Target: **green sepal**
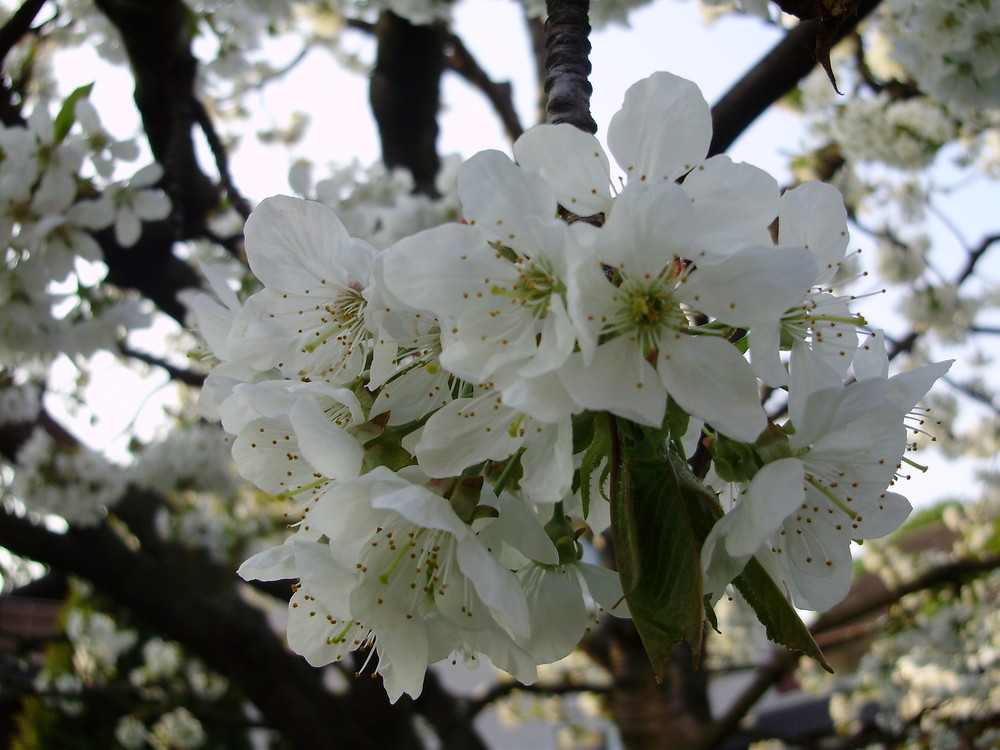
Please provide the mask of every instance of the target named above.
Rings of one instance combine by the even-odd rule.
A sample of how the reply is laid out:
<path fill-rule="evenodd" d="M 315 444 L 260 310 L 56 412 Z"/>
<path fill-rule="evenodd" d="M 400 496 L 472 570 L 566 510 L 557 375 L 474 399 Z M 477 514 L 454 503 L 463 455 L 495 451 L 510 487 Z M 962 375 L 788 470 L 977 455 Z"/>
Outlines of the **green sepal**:
<path fill-rule="evenodd" d="M 403 433 L 396 429 L 386 430 L 386 422 L 388 415 L 384 414 L 371 421 L 350 428 L 349 432 L 365 447 L 362 462 L 362 473 L 366 473 L 382 465 L 394 471 L 416 463 L 415 459 L 401 444 Z"/>
<path fill-rule="evenodd" d="M 606 413 L 602 412 L 594 415 L 592 422 L 592 436 L 581 460 L 579 472 L 579 488 L 584 519 L 588 517 L 591 500 L 592 474 L 600 467 L 603 460 L 608 459 L 604 466 L 597 483 L 598 491 L 603 495 L 604 483 L 608 476 L 610 469 L 610 457 L 611 449 L 609 420 L 612 418 Z"/>
<path fill-rule="evenodd" d="M 682 438 L 687 432 L 691 416 L 668 395 L 666 414 L 664 425 L 668 431 L 670 440 L 673 448 L 679 453 L 683 454 Z"/>
<path fill-rule="evenodd" d="M 594 437 L 596 420 L 596 414 L 591 411 L 585 411 L 572 415 L 571 420 L 572 426 L 573 454 L 575 455 L 584 451 L 592 442 Z"/>
<path fill-rule="evenodd" d="M 68 133 L 76 119 L 75 114 L 75 106 L 76 102 L 89 96 L 94 85 L 93 82 L 77 88 L 66 97 L 54 121 L 54 143 L 61 143 Z"/>
<path fill-rule="evenodd" d="M 478 505 L 474 510 L 471 521 L 473 521 L 484 518 L 498 518 L 500 514 L 498 509 L 489 505 Z"/>
<path fill-rule="evenodd" d="M 495 517 L 499 515 L 495 508 L 479 504 L 484 482 L 483 475 L 466 477 L 453 477 L 431 480 L 428 484 L 428 488 L 448 500 L 457 516 L 465 523 L 469 524 L 478 517 Z"/>
<path fill-rule="evenodd" d="M 761 433 L 753 445 L 762 466 L 775 461 L 792 456 L 792 451 L 786 432 L 783 428 L 770 423 L 767 428 Z"/>
<path fill-rule="evenodd" d="M 744 483 L 750 481 L 760 468 L 753 446 L 720 435 L 707 441 L 716 472 L 722 481 Z"/>

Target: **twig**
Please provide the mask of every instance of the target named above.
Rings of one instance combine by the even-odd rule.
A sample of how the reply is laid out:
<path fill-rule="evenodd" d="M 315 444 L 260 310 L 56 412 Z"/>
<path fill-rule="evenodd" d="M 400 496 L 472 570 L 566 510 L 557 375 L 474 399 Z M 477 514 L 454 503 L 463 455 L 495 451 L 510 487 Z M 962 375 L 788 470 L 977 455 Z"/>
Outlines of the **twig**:
<path fill-rule="evenodd" d="M 504 681 L 496 684 L 480 697 L 469 702 L 468 713 L 470 717 L 474 717 L 491 704 L 515 692 L 521 692 L 552 696 L 586 692 L 598 694 L 609 694 L 613 688 L 606 686 L 572 682 L 568 681 L 549 684 L 536 684 L 525 685 L 515 681 Z"/>
<path fill-rule="evenodd" d="M 1000 234 L 993 234 L 985 237 L 975 249 L 969 250 L 966 265 L 956 278 L 955 285 L 959 285 L 972 275 L 978 262 L 994 243 L 1000 242 Z"/>
<path fill-rule="evenodd" d="M 138 360 L 150 365 L 158 367 L 166 371 L 172 380 L 196 387 L 201 387 L 205 379 L 204 375 L 177 367 L 156 356 L 136 350 L 122 343 L 118 349 L 123 356 Z"/>
<path fill-rule="evenodd" d="M 229 163 L 228 150 L 216 130 L 213 122 L 204 104 L 198 98 L 193 98 L 192 105 L 195 111 L 195 119 L 202 131 L 212 152 L 219 175 L 220 184 L 232 205 L 245 221 L 252 211 L 249 203 L 236 188 L 231 176 Z"/>
<path fill-rule="evenodd" d="M 964 395 L 976 402 L 982 404 L 994 412 L 994 414 L 1000 415 L 1000 407 L 995 403 L 990 395 L 978 389 L 973 385 L 961 383 L 946 374 L 941 379 L 953 388 L 957 390 Z"/>
<path fill-rule="evenodd" d="M 529 15 L 527 3 L 521 2 L 525 13 L 525 21 L 533 55 L 536 80 L 536 111 L 535 122 L 544 124 L 546 116 L 546 106 L 547 98 L 544 85 L 546 76 L 545 59 L 546 55 L 545 48 L 545 28 L 544 23 L 540 18 Z"/>
<path fill-rule="evenodd" d="M 511 141 L 516 140 L 524 131 L 513 104 L 511 83 L 507 82 L 493 82 L 458 36 L 451 34 L 447 44 L 448 51 L 447 58 L 448 67 L 463 77 L 469 83 L 480 90 L 489 100 L 504 126 L 506 134 Z"/>

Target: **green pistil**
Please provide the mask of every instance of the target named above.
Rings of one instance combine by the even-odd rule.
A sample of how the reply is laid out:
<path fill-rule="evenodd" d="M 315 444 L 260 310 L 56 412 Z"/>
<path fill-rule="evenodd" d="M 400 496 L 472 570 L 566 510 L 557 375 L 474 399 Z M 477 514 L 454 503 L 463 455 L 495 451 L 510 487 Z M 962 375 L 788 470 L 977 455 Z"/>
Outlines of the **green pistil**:
<path fill-rule="evenodd" d="M 339 304 L 332 305 L 326 309 L 333 315 L 335 323 L 325 333 L 303 347 L 303 352 L 312 353 L 320 346 L 333 337 L 353 328 L 357 328 L 362 323 L 361 314 L 367 302 L 363 298 L 352 295 Z"/>
<path fill-rule="evenodd" d="M 283 500 L 289 499 L 303 493 L 320 487 L 330 481 L 329 479 L 324 477 L 309 484 L 301 487 L 295 490 L 291 490 L 283 492 L 275 496 L 276 499 Z"/>
<path fill-rule="evenodd" d="M 811 476 L 807 476 L 806 481 L 828 498 L 839 508 L 843 511 L 853 520 L 857 518 L 857 513 L 847 507 L 842 500 L 835 495 L 830 489 Z"/>
<path fill-rule="evenodd" d="M 665 329 L 686 329 L 688 322 L 662 281 L 658 279 L 645 282 L 627 278 L 622 284 L 619 291 L 624 303 L 617 319 L 605 332 L 613 334 L 631 333 L 635 335 L 645 355 L 649 355 L 657 349 L 659 332 Z"/>
<path fill-rule="evenodd" d="M 347 634 L 353 625 L 353 622 L 348 622 L 341 631 L 332 637 L 330 641 L 332 645 L 338 644 L 344 642 L 346 634 Z"/>
<path fill-rule="evenodd" d="M 549 264 L 540 259 L 537 263 L 534 262 L 521 270 L 517 281 L 511 289 L 496 285 L 491 288 L 491 294 L 512 298 L 534 307 L 542 318 L 546 314 L 549 299 L 554 296 L 565 296 L 567 289 L 564 282 L 553 274 Z"/>
<path fill-rule="evenodd" d="M 809 315 L 810 322 L 822 322 L 841 323 L 847 325 L 866 326 L 867 322 L 865 318 L 859 314 L 847 317 L 827 315 Z"/>
<path fill-rule="evenodd" d="M 393 572 L 401 560 L 408 555 L 411 549 L 416 546 L 416 540 L 424 533 L 425 529 L 421 528 L 414 536 L 410 537 L 408 541 L 402 545 L 396 556 L 386 571 L 379 576 L 379 581 L 384 584 L 388 584 L 391 576 Z"/>
<path fill-rule="evenodd" d="M 518 437 L 520 428 L 522 423 L 525 416 L 524 414 L 519 414 L 515 420 L 513 421 L 508 429 L 508 433 L 510 437 L 514 438 Z"/>

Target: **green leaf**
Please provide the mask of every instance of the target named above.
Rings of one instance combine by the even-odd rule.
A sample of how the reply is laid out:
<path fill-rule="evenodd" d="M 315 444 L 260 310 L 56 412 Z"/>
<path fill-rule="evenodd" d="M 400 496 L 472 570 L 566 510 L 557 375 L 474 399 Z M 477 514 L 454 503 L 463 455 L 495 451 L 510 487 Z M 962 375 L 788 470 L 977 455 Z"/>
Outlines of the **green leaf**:
<path fill-rule="evenodd" d="M 662 677 L 662 666 L 673 646 L 682 641 L 690 644 L 695 661 L 699 659 L 702 640 L 704 612 L 700 548 L 715 519 L 712 505 L 716 500 L 688 470 L 684 459 L 665 447 L 664 441 L 647 434 L 638 449 L 632 453 L 625 447 L 619 457 L 621 472 L 612 493 L 612 531 L 617 565 L 632 617 L 658 680 Z"/>
<path fill-rule="evenodd" d="M 610 463 L 610 456 L 611 446 L 609 436 L 609 416 L 605 413 L 595 414 L 593 419 L 581 426 L 590 434 L 591 440 L 582 458 L 579 473 L 579 487 L 583 509 L 584 518 L 588 517 L 591 500 L 592 474 L 601 466 L 603 460 L 607 458 L 608 463 L 600 475 L 597 484 L 600 492 L 606 478 Z M 576 441 L 577 424 L 574 423 L 574 444 Z"/>
<path fill-rule="evenodd" d="M 62 106 L 54 121 L 54 138 L 56 143 L 61 143 L 66 136 L 75 121 L 75 112 L 74 110 L 76 102 L 89 96 L 94 84 L 90 83 L 79 87 L 72 92 L 64 101 Z"/>
<path fill-rule="evenodd" d="M 809 630 L 779 587 L 756 558 L 751 558 L 741 574 L 734 579 L 733 584 L 754 611 L 758 619 L 766 627 L 766 635 L 770 640 L 791 650 L 800 652 L 815 659 L 829 672 L 833 671 L 812 636 Z"/>
<path fill-rule="evenodd" d="M 669 432 L 670 439 L 675 450 L 683 453 L 682 437 L 686 434 L 689 424 L 690 418 L 687 412 L 668 396 L 665 425 Z"/>

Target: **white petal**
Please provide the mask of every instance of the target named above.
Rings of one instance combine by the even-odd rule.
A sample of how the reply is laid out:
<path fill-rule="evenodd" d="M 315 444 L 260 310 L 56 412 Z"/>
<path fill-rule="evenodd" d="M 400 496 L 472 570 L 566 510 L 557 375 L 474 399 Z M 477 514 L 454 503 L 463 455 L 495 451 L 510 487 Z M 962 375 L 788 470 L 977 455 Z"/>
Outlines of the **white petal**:
<path fill-rule="evenodd" d="M 580 406 L 587 409 L 608 411 L 641 424 L 656 427 L 661 426 L 666 406 L 666 393 L 655 370 L 643 357 L 637 346 L 623 335 L 597 347 L 590 365 L 585 367 L 579 354 L 573 354 L 560 374 L 569 392 Z"/>
<path fill-rule="evenodd" d="M 138 216 L 145 221 L 154 221 L 166 218 L 171 213 L 171 202 L 164 192 L 159 190 L 141 190 L 134 194 L 132 200 L 133 207 Z"/>
<path fill-rule="evenodd" d="M 529 434 L 526 440 L 527 448 L 521 459 L 523 470 L 520 486 L 530 500 L 537 503 L 555 503 L 562 499 L 571 488 L 574 467 L 572 457 L 572 422 L 567 417 L 554 425 L 542 425 L 538 423 L 524 425 Z"/>
<path fill-rule="evenodd" d="M 387 250 L 382 265 L 382 273 L 391 293 L 414 309 L 456 316 L 470 304 L 464 300 L 490 295 L 493 285 L 492 278 L 506 266 L 497 262 L 495 251 L 489 248 L 481 232 L 474 227 L 458 224 L 446 224 L 405 238 Z M 448 269 L 447 276 L 435 269 Z"/>
<path fill-rule="evenodd" d="M 595 243 L 598 259 L 623 271 L 633 277 L 647 275 L 654 279 L 676 258 L 693 258 L 697 252 L 694 217 L 690 202 L 681 188 L 672 182 L 661 182 L 648 185 L 630 183 L 616 199 L 614 209 L 604 226 L 596 235 Z"/>
<path fill-rule="evenodd" d="M 907 498 L 897 493 L 886 492 L 879 495 L 868 510 L 864 511 L 862 519 L 854 519 L 857 529 L 852 528 L 851 534 L 852 538 L 861 539 L 874 539 L 881 538 L 897 530 L 907 519 L 912 509 L 911 505 Z"/>
<path fill-rule="evenodd" d="M 429 476 L 438 477 L 456 476 L 467 467 L 487 459 L 501 461 L 511 457 L 523 442 L 512 428 L 523 418 L 521 414 L 501 403 L 499 394 L 491 392 L 474 399 L 460 399 L 451 402 L 433 414 L 427 423 L 416 449 L 416 455 L 420 466 Z"/>
<path fill-rule="evenodd" d="M 519 572 L 518 576 L 524 588 L 531 617 L 531 637 L 528 649 L 538 663 L 550 663 L 567 655 L 576 647 L 586 628 L 587 616 L 581 589 L 574 575 L 565 566 L 545 568 L 533 565 Z"/>
<path fill-rule="evenodd" d="M 524 502 L 507 493 L 503 493 L 498 497 L 489 499 L 489 504 L 498 508 L 499 516 L 488 524 L 478 535 L 483 543 L 495 550 L 500 544 L 512 546 L 526 558 L 544 564 L 553 565 L 558 563 L 558 553 L 534 511 Z"/>
<path fill-rule="evenodd" d="M 457 559 L 462 572 L 469 578 L 479 596 L 493 611 L 494 615 L 507 624 L 517 636 L 527 636 L 531 631 L 531 627 L 527 603 L 523 593 L 514 576 L 511 572 L 500 567 L 490 554 L 475 536 L 471 535 L 468 539 L 459 541 Z"/>
<path fill-rule="evenodd" d="M 770 244 L 771 239 L 767 229 L 778 213 L 779 189 L 776 180 L 765 171 L 744 163 L 733 163 L 729 157 L 720 155 L 707 160 L 689 173 L 681 186 L 691 199 L 696 222 L 699 228 L 698 240 L 706 252 L 724 257 L 749 244 Z"/>
<path fill-rule="evenodd" d="M 290 419 L 297 436 L 302 454 L 317 471 L 327 478 L 336 479 L 354 478 L 359 474 L 364 456 L 364 452 L 360 444 L 347 432 L 331 422 L 312 398 L 298 398 L 291 411 Z"/>
<path fill-rule="evenodd" d="M 298 578 L 299 576 L 295 561 L 294 551 L 288 542 L 287 542 L 281 545 L 267 549 L 254 555 L 243 563 L 237 571 L 238 576 L 248 581 L 254 580 L 269 581 Z"/>
<path fill-rule="evenodd" d="M 247 258 L 253 272 L 266 286 L 281 290 L 300 292 L 320 285 L 320 280 L 330 277 L 329 281 L 344 281 L 335 261 L 340 245 L 348 239 L 347 232 L 333 210 L 321 204 L 285 196 L 276 196 L 264 200 L 252 213 L 245 226 Z"/>
<path fill-rule="evenodd" d="M 770 324 L 757 323 L 748 333 L 750 361 L 755 375 L 768 385 L 774 387 L 780 387 L 788 384 L 788 373 L 780 356 L 780 335 L 781 329 L 778 320 Z"/>
<path fill-rule="evenodd" d="M 524 225 L 525 216 L 534 215 L 552 219 L 556 212 L 556 198 L 550 187 L 536 175 L 515 165 L 507 156 L 495 149 L 476 153 L 461 166 L 458 177 L 458 189 L 464 217 L 469 223 L 496 239 L 516 249 L 521 235 L 527 232 Z"/>
<path fill-rule="evenodd" d="M 376 636 L 376 647 L 379 660 L 378 671 L 382 678 L 390 703 L 395 703 L 404 692 L 414 698 L 421 694 L 428 661 L 429 646 L 425 626 L 416 619 L 410 620 L 402 619 L 393 627 L 379 629 Z"/>
<path fill-rule="evenodd" d="M 116 242 L 123 248 L 131 247 L 138 241 L 141 235 L 141 222 L 135 211 L 128 205 L 123 205 L 120 209 L 114 226 Z"/>
<path fill-rule="evenodd" d="M 576 572 L 582 577 L 586 584 L 588 592 L 592 599 L 606 611 L 618 617 L 629 617 L 628 609 L 622 589 L 619 573 L 600 566 L 583 563 L 579 563 L 575 567 Z"/>
<path fill-rule="evenodd" d="M 930 389 L 935 381 L 946 374 L 955 360 L 948 360 L 924 365 L 913 370 L 897 374 L 889 379 L 887 386 L 887 394 L 894 404 L 908 412 L 919 402 Z"/>
<path fill-rule="evenodd" d="M 779 244 L 803 245 L 815 256 L 818 271 L 815 284 L 821 285 L 831 281 L 843 260 L 850 239 L 847 229 L 847 216 L 841 192 L 832 186 L 818 181 L 810 181 L 784 193 L 781 198 L 778 216 L 779 220 Z"/>
<path fill-rule="evenodd" d="M 623 107 L 611 120 L 607 137 L 610 150 L 619 164 L 627 172 L 629 181 L 645 181 L 649 182 L 672 181 L 689 171 L 704 159 L 711 141 L 712 127 L 709 107 L 697 86 L 689 81 L 665 72 L 659 72 L 632 85 L 626 93 Z"/>
<path fill-rule="evenodd" d="M 775 321 L 799 301 L 808 290 L 815 272 L 815 263 L 808 252 L 798 247 L 751 246 L 744 248 L 727 259 L 725 263 L 695 269 L 678 289 L 678 297 L 700 311 L 730 325 L 747 328 L 759 323 L 767 323 Z"/>
<path fill-rule="evenodd" d="M 144 188 L 155 184 L 163 175 L 163 168 L 158 162 L 153 162 L 138 170 L 129 181 L 130 186 L 134 189 Z"/>
<path fill-rule="evenodd" d="M 669 394 L 687 411 L 730 437 L 749 442 L 753 442 L 768 423 L 759 399 L 757 383 L 749 364 L 735 347 L 727 341 L 713 336 L 693 336 L 683 335 L 676 339 L 669 335 L 662 338 L 657 366 L 663 384 Z"/>
<path fill-rule="evenodd" d="M 732 511 L 719 521 L 724 533 L 726 550 L 734 557 L 752 555 L 756 553 L 762 544 L 778 530 L 787 516 L 800 506 L 804 497 L 804 471 L 802 462 L 795 458 L 785 458 L 766 465 L 755 475 L 748 489 L 737 501 Z"/>
<path fill-rule="evenodd" d="M 882 330 L 876 330 L 867 335 L 859 347 L 852 361 L 852 367 L 857 381 L 869 378 L 888 378 L 889 362 L 885 346 L 884 334 Z"/>
<path fill-rule="evenodd" d="M 532 127 L 518 139 L 513 147 L 515 158 L 522 167 L 536 172 L 552 186 L 561 205 L 580 216 L 587 216 L 608 212 L 611 206 L 609 163 L 602 147 L 594 136 L 567 124 L 543 125 Z"/>

